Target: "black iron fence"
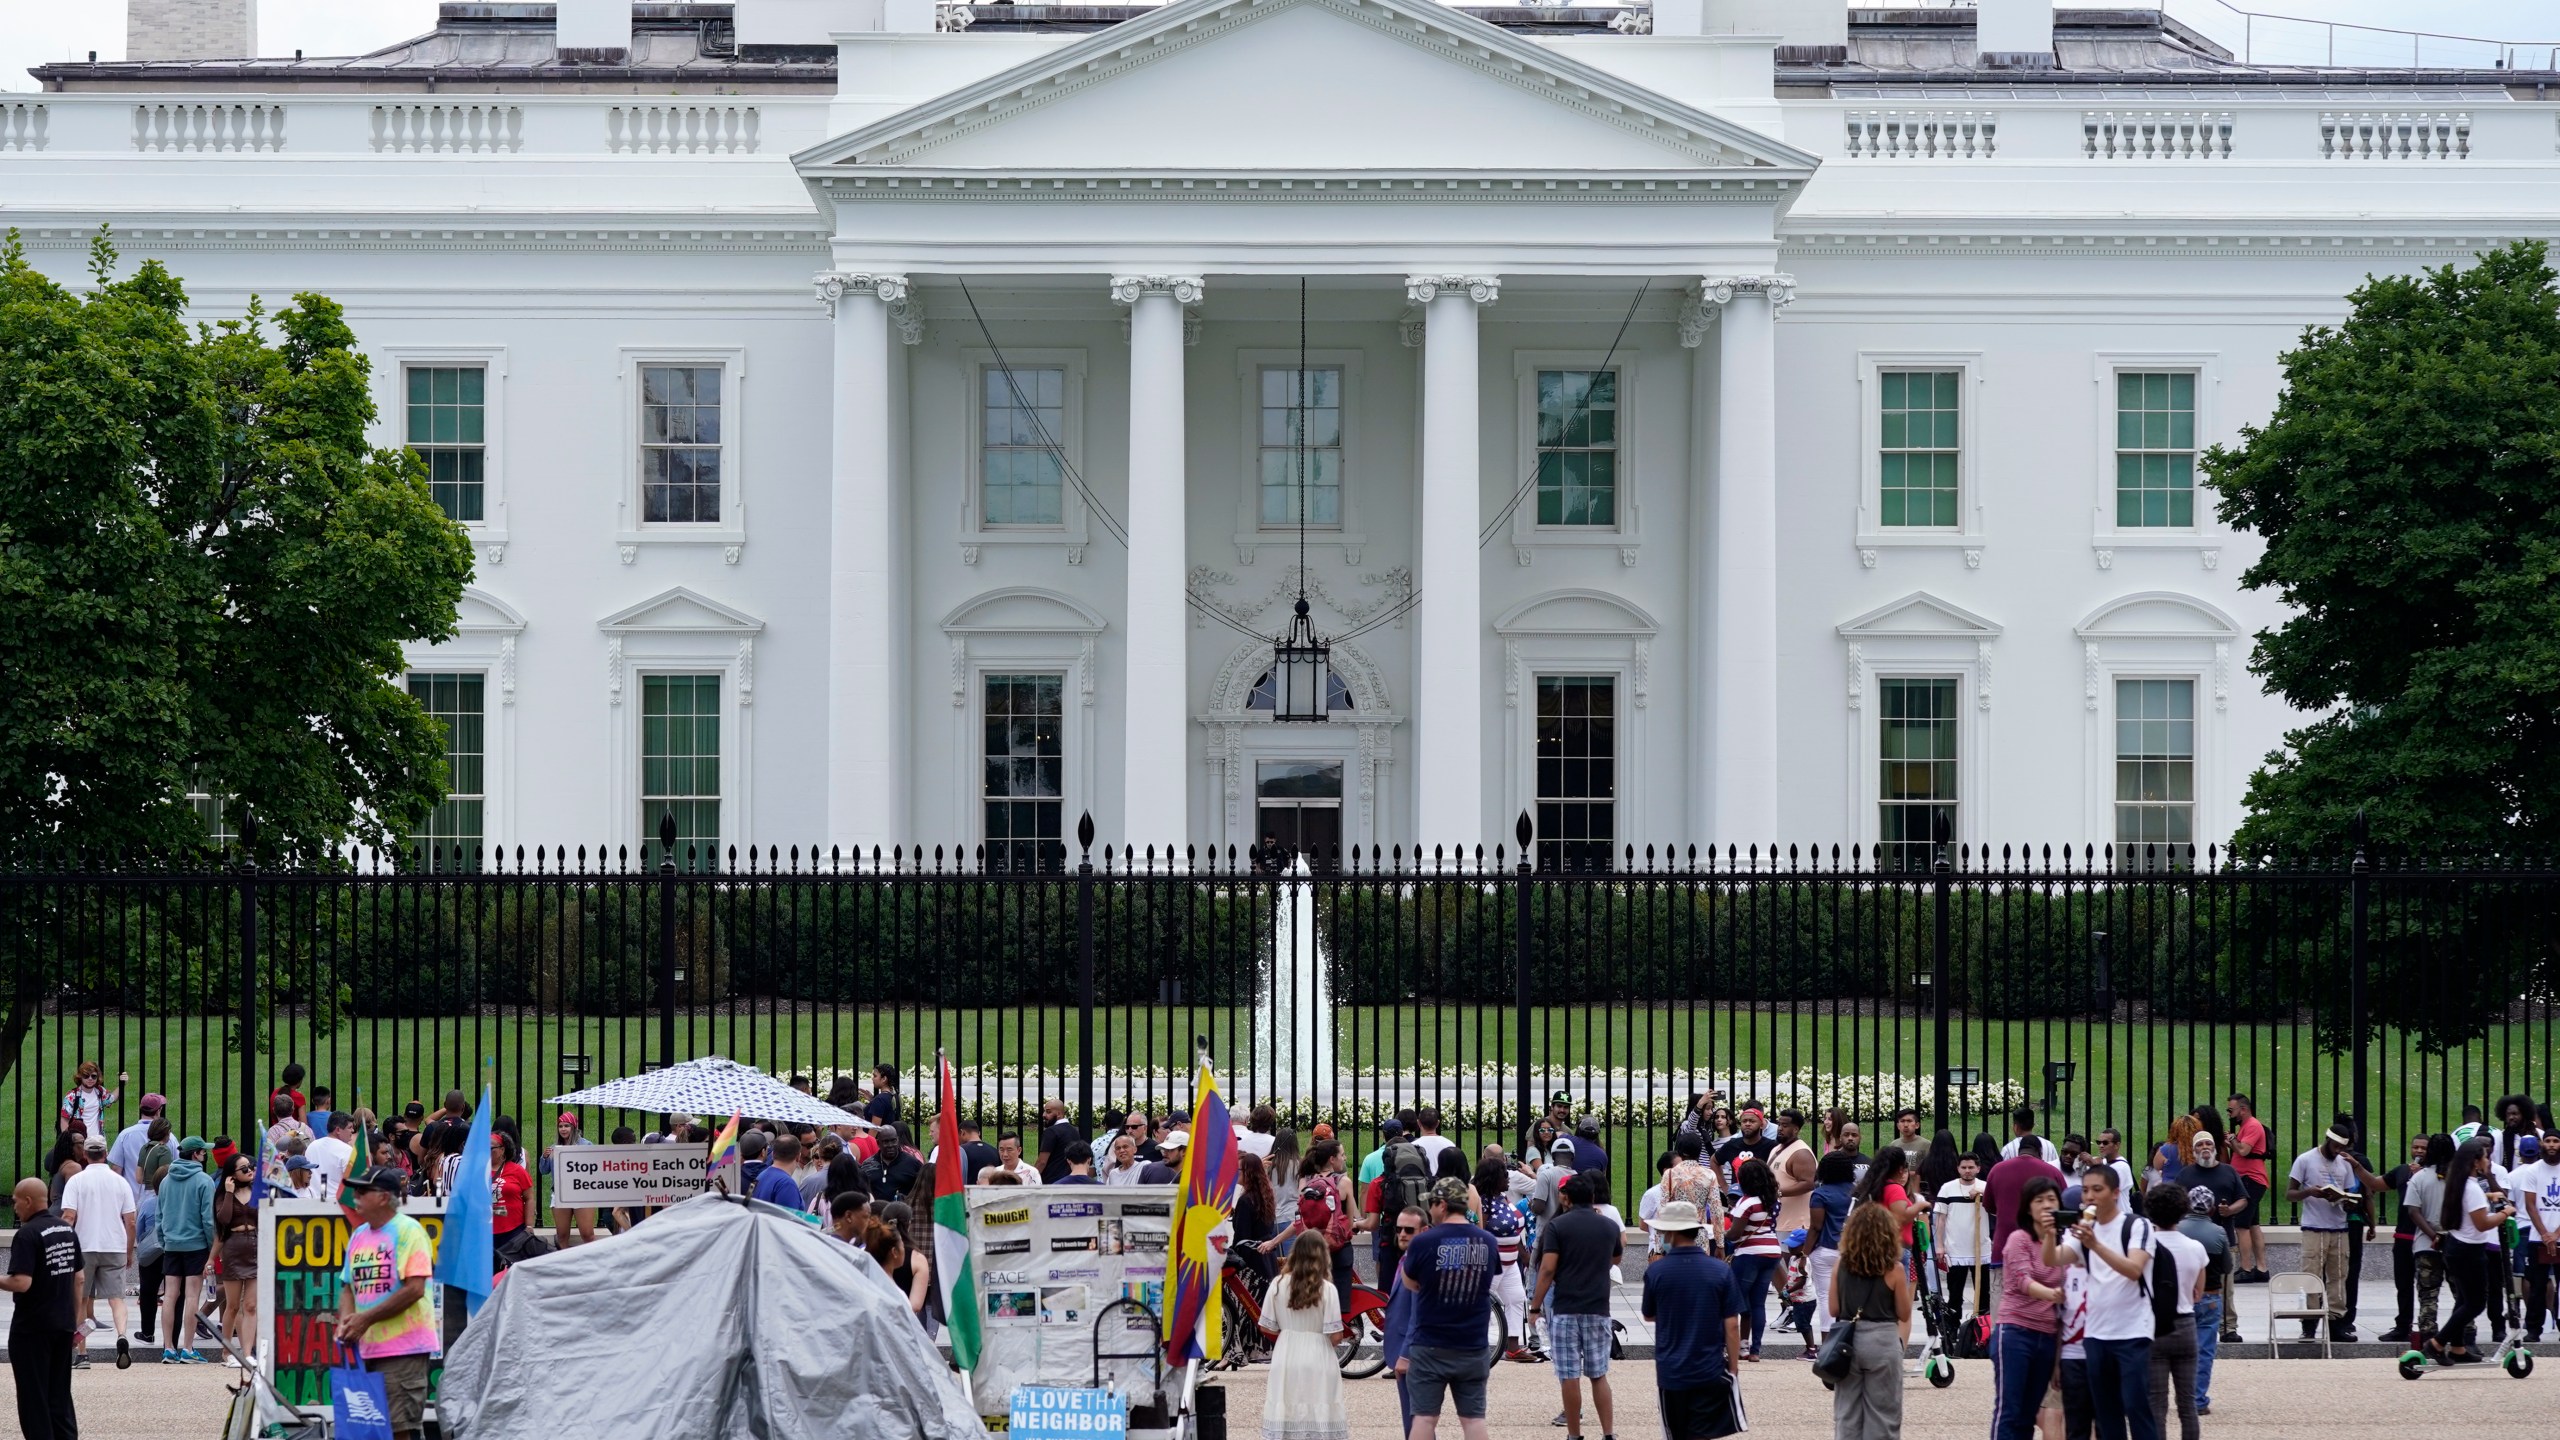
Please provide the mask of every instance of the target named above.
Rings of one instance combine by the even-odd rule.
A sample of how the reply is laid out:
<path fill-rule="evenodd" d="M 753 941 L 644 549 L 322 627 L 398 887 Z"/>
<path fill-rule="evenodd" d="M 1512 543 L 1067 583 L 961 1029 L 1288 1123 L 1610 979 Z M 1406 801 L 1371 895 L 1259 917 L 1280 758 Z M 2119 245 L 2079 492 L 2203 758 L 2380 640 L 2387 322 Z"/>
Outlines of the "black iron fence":
<path fill-rule="evenodd" d="M 0 873 L 0 1143 L 26 1174 L 55 1142 L 57 1109 L 81 1060 L 127 1076 L 107 1119 L 123 1124 L 147 1090 L 169 1095 L 178 1132 L 243 1134 L 289 1060 L 346 1106 L 386 1113 L 488 1080 L 537 1147 L 552 1133 L 544 1097 L 669 1061 L 715 1052 L 815 1082 L 893 1066 L 916 1113 L 938 1051 L 960 1066 L 963 1105 L 997 1132 L 1031 1128 L 1044 1097 L 1095 1123 L 1190 1104 L 1194 1044 L 1205 1044 L 1238 1112 L 1269 1103 L 1299 1133 L 1326 1121 L 1364 1154 L 1384 1114 L 1428 1106 L 1463 1143 L 1519 1144 L 1525 1119 L 1556 1109 L 1600 1120 L 1617 1198 L 1630 1206 L 1698 1093 L 1851 1116 L 1872 1153 L 1903 1106 L 1967 1142 L 2025 1104 L 2054 1138 L 2117 1127 L 2136 1161 L 2181 1112 L 2252 1096 L 2283 1164 L 2342 1111 L 2364 1117 L 2376 1158 L 2550 1075 L 2560 866 L 2362 857 L 2241 865 L 2214 853 L 1948 847 L 1928 870 L 1882 870 L 1855 850 L 1626 852 L 1608 873 L 1535 873 L 1510 854 L 1346 853 L 1314 874 L 1282 873 L 1249 853 L 1133 854 L 1088 842 L 1063 870 L 1005 874 L 957 851 L 851 855 L 756 849 L 679 867 L 662 851 L 492 853 L 464 871 L 404 868 L 95 870 L 51 864 Z M 657 1118 L 586 1113 L 590 1138 Z"/>

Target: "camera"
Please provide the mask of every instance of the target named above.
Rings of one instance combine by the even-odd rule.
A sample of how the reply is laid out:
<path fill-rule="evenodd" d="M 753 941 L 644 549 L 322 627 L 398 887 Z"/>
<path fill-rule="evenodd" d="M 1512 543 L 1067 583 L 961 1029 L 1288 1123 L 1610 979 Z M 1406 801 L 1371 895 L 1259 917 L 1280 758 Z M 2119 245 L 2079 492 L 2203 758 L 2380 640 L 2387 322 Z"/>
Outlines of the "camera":
<path fill-rule="evenodd" d="M 2061 1208 L 2056 1211 L 2056 1225 L 2058 1231 L 2067 1231 L 2075 1227 L 2082 1220 L 2083 1212 L 2080 1208 Z"/>

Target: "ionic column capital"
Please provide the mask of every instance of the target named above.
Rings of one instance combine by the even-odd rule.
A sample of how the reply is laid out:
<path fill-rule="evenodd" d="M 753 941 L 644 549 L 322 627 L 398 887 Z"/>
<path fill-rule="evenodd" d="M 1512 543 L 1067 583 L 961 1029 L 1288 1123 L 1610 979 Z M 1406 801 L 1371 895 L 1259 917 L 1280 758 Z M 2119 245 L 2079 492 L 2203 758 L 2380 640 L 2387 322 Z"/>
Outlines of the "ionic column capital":
<path fill-rule="evenodd" d="M 1778 273 L 1708 277 L 1702 283 L 1700 297 L 1706 302 L 1720 307 L 1729 303 L 1739 295 L 1754 293 L 1765 295 L 1775 312 L 1793 300 L 1796 282 L 1792 274 Z"/>
<path fill-rule="evenodd" d="M 1477 305 L 1489 305 L 1497 301 L 1500 281 L 1497 275 L 1444 274 L 1409 274 L 1406 281 L 1408 302 L 1418 306 L 1426 306 L 1442 292 L 1462 292 Z"/>
<path fill-rule="evenodd" d="M 1110 284 L 1111 299 L 1117 304 L 1133 306 L 1142 296 L 1153 294 L 1168 295 L 1185 307 L 1199 304 L 1205 296 L 1205 280 L 1198 275 L 1113 275 Z"/>
<path fill-rule="evenodd" d="M 909 345 L 921 343 L 924 328 L 920 313 L 911 302 L 908 276 L 904 274 L 873 272 L 823 271 L 813 277 L 814 291 L 832 319 L 838 313 L 840 301 L 848 294 L 873 296 L 884 304 L 902 342 Z"/>

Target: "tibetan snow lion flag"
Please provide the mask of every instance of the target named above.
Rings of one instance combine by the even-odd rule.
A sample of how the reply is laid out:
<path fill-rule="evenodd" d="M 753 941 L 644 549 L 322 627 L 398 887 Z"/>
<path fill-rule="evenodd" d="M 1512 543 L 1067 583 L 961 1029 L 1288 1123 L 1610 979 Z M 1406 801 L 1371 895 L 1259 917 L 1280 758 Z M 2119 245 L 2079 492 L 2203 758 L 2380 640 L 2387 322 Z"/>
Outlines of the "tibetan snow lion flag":
<path fill-rule="evenodd" d="M 1219 1279 L 1224 1237 L 1213 1250 L 1213 1233 L 1228 1227 L 1239 1176 L 1239 1154 L 1229 1111 L 1217 1089 L 1213 1072 L 1204 1053 L 1199 1068 L 1190 1139 L 1179 1178 L 1177 1206 L 1168 1251 L 1164 1342 L 1167 1365 L 1178 1367 L 1190 1360 L 1216 1361 L 1223 1355 Z"/>

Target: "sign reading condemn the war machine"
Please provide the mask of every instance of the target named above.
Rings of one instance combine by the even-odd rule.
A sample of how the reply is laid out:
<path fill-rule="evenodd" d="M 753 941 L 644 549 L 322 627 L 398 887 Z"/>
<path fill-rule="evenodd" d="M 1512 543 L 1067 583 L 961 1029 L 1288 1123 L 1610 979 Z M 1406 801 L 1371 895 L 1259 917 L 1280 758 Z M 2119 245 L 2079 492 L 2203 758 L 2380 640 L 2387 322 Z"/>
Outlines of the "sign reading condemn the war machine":
<path fill-rule="evenodd" d="M 688 1144 L 561 1146 L 550 1152 L 553 1167 L 552 1204 L 555 1208 L 624 1207 L 673 1205 L 700 1195 L 707 1188 L 707 1148 Z M 734 1160 L 720 1171 L 733 1195 L 739 1192 L 738 1167 Z"/>

